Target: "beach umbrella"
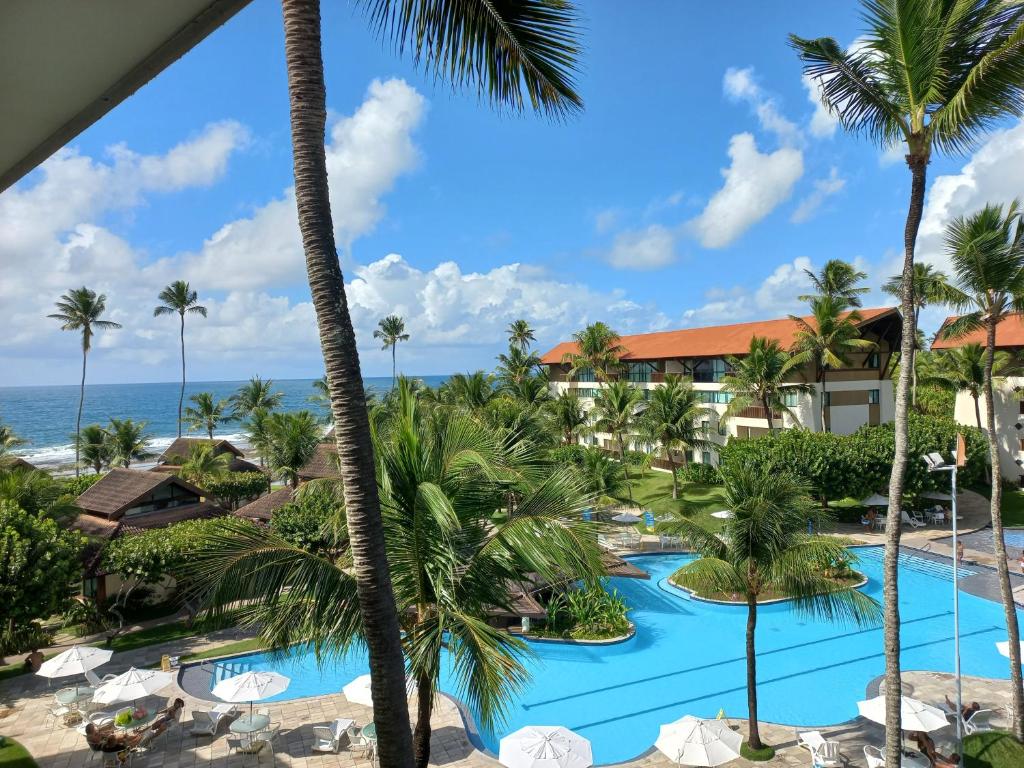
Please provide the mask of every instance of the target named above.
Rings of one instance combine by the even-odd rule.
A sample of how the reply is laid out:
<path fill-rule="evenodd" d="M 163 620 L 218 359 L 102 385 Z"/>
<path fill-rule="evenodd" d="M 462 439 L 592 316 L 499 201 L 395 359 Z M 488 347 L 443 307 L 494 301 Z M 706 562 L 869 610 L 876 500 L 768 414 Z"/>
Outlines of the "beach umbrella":
<path fill-rule="evenodd" d="M 611 517 L 612 521 L 620 523 L 638 523 L 642 518 L 638 515 L 628 512 L 624 512 Z"/>
<path fill-rule="evenodd" d="M 169 685 L 173 679 L 173 673 L 149 669 L 138 669 L 132 666 L 129 670 L 106 682 L 94 691 L 93 702 L 101 704 L 110 704 L 118 702 L 133 701 L 154 694 Z"/>
<path fill-rule="evenodd" d="M 950 494 L 938 491 L 929 491 L 921 494 L 921 497 L 926 499 L 942 501 L 951 501 L 952 497 Z"/>
<path fill-rule="evenodd" d="M 720 519 L 730 519 L 735 517 L 735 513 L 730 510 L 722 510 L 711 513 L 711 516 Z"/>
<path fill-rule="evenodd" d="M 906 696 L 901 696 L 901 725 L 903 731 L 919 731 L 928 732 L 940 729 L 948 725 L 946 713 L 934 706 Z M 876 723 L 885 724 L 885 708 L 886 696 L 882 695 L 874 698 L 856 703 L 862 716 Z"/>
<path fill-rule="evenodd" d="M 881 506 L 888 506 L 889 502 L 888 498 L 877 493 L 873 493 L 872 495 L 864 499 L 863 499 L 858 503 L 862 506 L 870 507 Z"/>
<path fill-rule="evenodd" d="M 563 726 L 526 726 L 500 740 L 499 761 L 508 768 L 588 768 L 593 762 L 591 743 L 586 739 Z"/>
<path fill-rule="evenodd" d="M 291 679 L 276 672 L 258 671 L 250 671 L 220 680 L 212 690 L 212 694 L 223 701 L 233 703 L 250 702 L 250 717 L 252 716 L 253 702 L 274 696 L 283 692 L 287 689 Z"/>
<path fill-rule="evenodd" d="M 77 645 L 42 663 L 36 674 L 52 679 L 75 675 L 81 675 L 109 661 L 113 653 L 112 650 L 88 646 Z"/>
<path fill-rule="evenodd" d="M 371 691 L 371 676 L 368 674 L 357 677 L 342 688 L 342 691 L 349 702 L 373 707 Z M 406 686 L 407 696 L 411 696 L 415 689 L 415 680 L 411 677 L 406 677 Z"/>
<path fill-rule="evenodd" d="M 730 761 L 740 756 L 741 734 L 730 729 L 724 720 L 705 720 L 687 715 L 673 723 L 661 725 L 658 738 L 655 743 L 656 748 L 676 763 L 694 766 L 716 766 Z"/>
<path fill-rule="evenodd" d="M 1000 654 L 1006 657 L 1009 657 L 1010 653 L 1008 641 L 1000 641 L 996 642 L 996 646 Z M 1020 642 L 1021 653 L 1024 654 L 1024 641 Z"/>

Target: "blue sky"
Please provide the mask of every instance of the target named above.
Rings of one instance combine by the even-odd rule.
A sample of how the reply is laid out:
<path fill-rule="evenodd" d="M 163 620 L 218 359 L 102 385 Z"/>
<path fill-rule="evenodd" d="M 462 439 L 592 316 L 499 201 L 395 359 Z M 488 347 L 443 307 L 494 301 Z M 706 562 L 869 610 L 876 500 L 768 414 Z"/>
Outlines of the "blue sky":
<path fill-rule="evenodd" d="M 568 122 L 497 113 L 473 93 L 457 92 L 422 72 L 372 35 L 365 20 L 346 3 L 326 2 L 324 23 L 333 201 L 351 294 L 365 374 L 388 374 L 391 361 L 369 337 L 376 319 L 394 310 L 406 317 L 412 339 L 398 349 L 403 371 L 428 375 L 489 366 L 504 345 L 502 328 L 520 315 L 536 324 L 541 348 L 600 318 L 624 333 L 772 317 L 799 310 L 804 268 L 836 257 L 858 262 L 876 285 L 897 268 L 909 183 L 902 159 L 836 129 L 815 104 L 785 35 L 832 35 L 850 45 L 861 30 L 855 4 L 818 2 L 697 4 L 665 1 L 644 4 L 585 3 L 579 83 L 586 111 Z M 174 380 L 177 375 L 174 323 L 151 317 L 156 290 L 177 277 L 192 281 L 212 314 L 189 325 L 191 377 L 198 379 L 317 376 L 321 366 L 294 221 L 283 40 L 278 3 L 258 0 L 0 199 L 0 318 L 16 331 L 0 343 L 0 384 L 72 383 L 78 372 L 77 341 L 43 317 L 62 290 L 84 283 L 106 293 L 112 316 L 126 327 L 103 336 L 91 360 L 91 382 Z M 1009 122 L 971 157 L 935 159 L 921 257 L 942 264 L 938 233 L 948 216 L 1013 194 L 1009 162 L 1024 166 L 1024 127 Z M 888 303 L 877 291 L 868 303 Z"/>

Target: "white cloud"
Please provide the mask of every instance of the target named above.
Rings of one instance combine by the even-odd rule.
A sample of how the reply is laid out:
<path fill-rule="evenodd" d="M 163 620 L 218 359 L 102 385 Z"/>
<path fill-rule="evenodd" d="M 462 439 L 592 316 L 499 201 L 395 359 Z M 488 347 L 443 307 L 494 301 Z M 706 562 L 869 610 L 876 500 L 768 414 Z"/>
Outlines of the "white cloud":
<path fill-rule="evenodd" d="M 615 228 L 621 217 L 621 213 L 618 209 L 610 208 L 598 212 L 594 217 L 594 225 L 595 231 L 599 234 L 604 234 Z"/>
<path fill-rule="evenodd" d="M 755 80 L 753 67 L 743 68 L 728 68 L 723 78 L 723 91 L 728 98 L 734 101 L 747 103 L 754 111 L 762 128 L 776 135 L 779 141 L 784 144 L 799 145 L 803 139 L 799 128 L 791 121 L 781 114 L 774 98 L 769 97 Z"/>
<path fill-rule="evenodd" d="M 804 74 L 801 79 L 807 92 L 808 99 L 814 106 L 814 110 L 808 124 L 808 130 L 814 138 L 830 138 L 834 135 L 839 124 L 838 118 L 831 113 L 821 100 L 822 83 L 820 79 Z"/>
<path fill-rule="evenodd" d="M 809 258 L 799 257 L 792 261 L 777 266 L 755 291 L 739 286 L 726 289 L 713 289 L 705 295 L 706 302 L 699 307 L 686 310 L 681 318 L 684 325 L 700 325 L 742 322 L 759 319 L 770 319 L 804 312 L 805 306 L 797 297 L 807 292 L 810 284 L 804 270 L 813 268 Z"/>
<path fill-rule="evenodd" d="M 654 224 L 640 230 L 623 232 L 618 234 L 605 258 L 610 265 L 618 269 L 650 270 L 666 266 L 675 260 L 676 234 L 662 225 Z"/>
<path fill-rule="evenodd" d="M 845 186 L 846 180 L 840 177 L 837 169 L 834 165 L 830 170 L 829 176 L 815 181 L 813 191 L 801 200 L 791 217 L 791 222 L 800 223 L 807 221 L 812 217 L 827 198 L 840 192 Z"/>
<path fill-rule="evenodd" d="M 803 173 L 803 158 L 801 150 L 785 147 L 768 154 L 759 153 L 754 137 L 747 132 L 732 136 L 728 152 L 731 160 L 730 166 L 721 172 L 725 180 L 723 187 L 712 196 L 701 214 L 689 222 L 690 229 L 706 248 L 720 248 L 729 245 L 791 196 L 794 185 Z"/>

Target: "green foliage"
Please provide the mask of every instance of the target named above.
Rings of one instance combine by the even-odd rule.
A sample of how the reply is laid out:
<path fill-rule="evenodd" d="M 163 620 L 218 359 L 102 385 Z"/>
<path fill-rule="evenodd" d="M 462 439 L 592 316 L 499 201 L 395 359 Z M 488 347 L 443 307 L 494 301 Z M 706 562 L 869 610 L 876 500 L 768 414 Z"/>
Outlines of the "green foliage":
<path fill-rule="evenodd" d="M 740 752 L 742 757 L 748 760 L 756 762 L 761 762 L 771 760 L 775 755 L 775 748 L 769 745 L 763 745 L 759 749 L 755 749 L 750 746 L 748 742 L 742 742 Z"/>
<path fill-rule="evenodd" d="M 57 520 L 65 520 L 76 514 L 78 510 L 74 503 L 74 498 L 65 492 L 62 484 L 44 471 L 18 467 L 0 468 L 0 500 L 7 500 L 33 516 L 44 515 Z"/>
<path fill-rule="evenodd" d="M 38 764 L 32 758 L 29 753 L 22 745 L 15 741 L 5 737 L 0 744 L 0 767 L 5 768 L 38 768 Z"/>
<path fill-rule="evenodd" d="M 704 485 L 718 485 L 722 482 L 717 469 L 714 465 L 701 463 L 690 463 L 685 466 L 677 469 L 677 475 L 680 481 Z"/>
<path fill-rule="evenodd" d="M 336 541 L 348 539 L 343 527 L 339 530 L 331 524 L 335 521 L 343 522 L 343 501 L 339 490 L 327 484 L 315 483 L 302 486 L 295 501 L 286 504 L 274 512 L 271 522 L 271 530 L 285 541 L 311 552 L 321 552 L 331 549 Z"/>
<path fill-rule="evenodd" d="M 556 594 L 547 606 L 548 616 L 547 633 L 575 639 L 603 639 L 622 636 L 629 632 L 628 607 L 616 591 L 610 593 L 598 587 L 587 589 L 566 591 Z"/>
<path fill-rule="evenodd" d="M 77 477 L 70 477 L 59 479 L 62 494 L 68 495 L 76 498 L 101 479 L 105 474 L 93 474 L 91 475 L 81 475 Z"/>
<path fill-rule="evenodd" d="M 203 486 L 204 490 L 221 505 L 234 509 L 241 503 L 255 498 L 268 491 L 269 487 L 268 477 L 263 472 L 238 472 L 227 474 L 219 479 L 209 480 Z"/>
<path fill-rule="evenodd" d="M 1024 745 L 1016 741 L 1010 733 L 994 731 L 971 734 L 963 739 L 964 768 L 1017 768 L 1024 764 Z"/>
<path fill-rule="evenodd" d="M 564 444 L 552 449 L 549 454 L 549 458 L 554 464 L 582 466 L 588 447 L 578 444 Z"/>
<path fill-rule="evenodd" d="M 129 725 L 132 721 L 132 716 L 131 712 L 125 711 L 117 714 L 114 719 L 115 725 L 121 726 L 125 726 Z"/>

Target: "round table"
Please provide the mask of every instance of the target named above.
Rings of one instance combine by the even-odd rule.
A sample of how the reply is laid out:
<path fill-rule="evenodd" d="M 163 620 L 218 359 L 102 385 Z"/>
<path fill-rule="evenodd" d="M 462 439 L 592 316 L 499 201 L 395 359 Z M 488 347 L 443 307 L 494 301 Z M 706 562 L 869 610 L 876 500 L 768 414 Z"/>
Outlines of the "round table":
<path fill-rule="evenodd" d="M 256 714 L 252 715 L 242 715 L 236 719 L 230 724 L 229 729 L 232 733 L 241 734 L 250 734 L 267 729 L 270 724 L 270 716 L 262 714 Z"/>
<path fill-rule="evenodd" d="M 69 706 L 84 701 L 91 700 L 95 692 L 94 688 L 87 686 L 76 686 L 65 689 L 59 690 L 54 697 L 57 703 L 65 706 Z"/>
<path fill-rule="evenodd" d="M 368 740 L 375 742 L 377 738 L 375 722 L 371 722 L 365 726 L 361 730 L 361 735 Z"/>
<path fill-rule="evenodd" d="M 904 752 L 901 758 L 901 768 L 930 768 L 930 762 L 926 756 L 916 752 L 909 755 Z"/>

